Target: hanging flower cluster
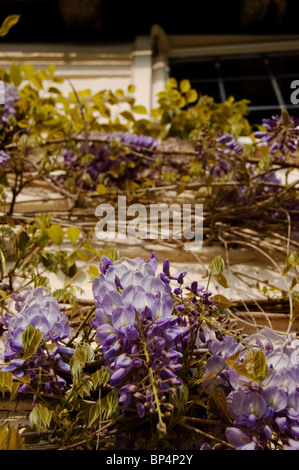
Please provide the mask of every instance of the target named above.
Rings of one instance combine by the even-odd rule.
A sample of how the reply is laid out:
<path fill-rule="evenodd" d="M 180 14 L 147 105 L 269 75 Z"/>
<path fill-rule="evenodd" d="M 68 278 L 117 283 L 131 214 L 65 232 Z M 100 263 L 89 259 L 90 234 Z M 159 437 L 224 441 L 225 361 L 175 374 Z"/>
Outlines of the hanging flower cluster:
<path fill-rule="evenodd" d="M 57 299 L 53 297 L 48 289 L 41 287 L 34 289 L 30 285 L 13 294 L 16 311 L 13 315 L 6 313 L 1 319 L 4 329 L 3 338 L 5 347 L 3 358 L 10 361 L 8 365 L 1 369 L 4 372 L 11 372 L 20 379 L 26 375 L 30 375 L 30 387 L 34 389 L 43 387 L 47 393 L 52 394 L 54 389 L 64 388 L 65 381 L 55 372 L 60 370 L 66 372 L 70 370 L 69 366 L 63 359 L 63 355 L 72 355 L 74 350 L 63 345 L 61 341 L 71 336 L 71 329 L 67 318 L 60 309 Z M 42 334 L 33 354 L 24 360 L 24 335 L 29 326 Z M 23 384 L 18 391 L 25 393 L 28 389 L 28 384 Z M 41 374 L 43 378 L 41 384 Z"/>
<path fill-rule="evenodd" d="M 299 126 L 299 120 L 292 117 L 283 109 L 281 115 L 275 115 L 271 118 L 263 119 L 262 123 L 266 129 L 265 131 L 261 131 L 255 132 L 255 137 L 270 146 L 269 153 L 277 157 L 282 156 L 283 160 L 288 155 L 295 157 L 295 153 L 298 148 Z"/>
<path fill-rule="evenodd" d="M 298 449 L 299 425 L 299 341 L 293 333 L 286 339 L 282 338 L 273 330 L 266 328 L 260 332 L 249 336 L 243 344 L 231 336 L 216 337 L 215 332 L 208 330 L 202 336 L 205 345 L 209 350 L 211 354 L 206 364 L 205 374 L 207 378 L 205 384 L 205 391 L 209 394 L 213 386 L 220 388 L 226 393 L 227 409 L 232 421 L 232 426 L 227 427 L 225 435 L 228 442 L 238 450 L 251 450 Z"/>
<path fill-rule="evenodd" d="M 155 138 L 151 136 L 143 135 L 139 135 L 128 132 L 101 132 L 96 135 L 104 141 L 109 142 L 118 142 L 130 145 L 139 148 L 143 148 L 151 150 L 155 150 L 157 146 L 159 141 Z"/>
<path fill-rule="evenodd" d="M 20 99 L 20 97 L 18 93 L 17 88 L 12 85 L 13 84 L 4 83 L 4 104 L 0 106 L 0 124 L 5 127 L 10 127 L 10 122 L 11 116 L 15 117 L 17 115 L 17 111 L 15 105 Z"/>
<path fill-rule="evenodd" d="M 176 393 L 177 387 L 182 384 L 177 375 L 181 368 L 183 355 L 180 349 L 181 340 L 187 332 L 187 328 L 182 323 L 179 316 L 173 314 L 174 307 L 169 278 L 164 274 L 156 275 L 158 262 L 154 253 L 146 262 L 141 258 L 132 259 L 123 258 L 113 263 L 106 257 L 102 257 L 100 264 L 101 274 L 93 281 L 93 293 L 96 307 L 93 325 L 96 329 L 98 339 L 103 349 L 104 357 L 111 373 L 110 384 L 114 387 L 118 388 L 123 412 L 135 401 L 139 416 L 143 417 L 146 411 L 157 412 L 161 418 L 161 405 L 166 414 L 173 406 L 166 402 L 166 394 Z M 185 273 L 181 273 L 175 278 L 181 283 Z"/>
<path fill-rule="evenodd" d="M 221 192 L 216 189 L 214 194 L 220 198 L 218 203 L 222 203 L 248 205 L 265 202 L 271 196 L 275 196 L 283 184 L 275 169 L 267 172 L 261 172 L 258 163 L 247 162 L 243 152 L 244 148 L 230 134 L 223 134 L 219 136 L 214 136 L 203 130 L 196 143 L 195 150 L 198 160 L 202 162 L 203 178 L 210 184 L 215 177 L 220 181 L 229 183 L 227 187 L 223 186 Z M 275 116 L 271 119 L 267 119 L 263 121 L 267 128 L 267 132 L 256 132 L 255 137 L 268 144 L 272 143 L 269 152 L 277 157 L 277 149 L 286 156 L 286 149 L 295 151 L 298 145 L 299 128 L 297 129 L 299 122 L 283 113 L 282 116 Z M 297 221 L 299 216 L 296 193 L 288 192 L 278 199 L 277 207 L 285 211 L 290 211 L 290 216 L 293 221 Z M 276 202 L 268 212 L 271 217 L 281 217 L 281 212 L 275 210 Z M 256 213 L 254 208 L 252 215 Z"/>
<path fill-rule="evenodd" d="M 0 150 L 0 168 L 1 168 L 5 167 L 7 162 L 10 158 L 10 157 L 7 153 L 2 150 Z"/>
<path fill-rule="evenodd" d="M 229 134 L 221 134 L 217 136 L 213 136 L 204 130 L 198 138 L 194 150 L 198 157 L 198 160 L 203 162 L 202 169 L 208 170 L 208 174 L 214 177 L 219 177 L 222 175 L 227 175 L 235 166 L 236 162 L 240 157 L 240 155 L 243 150 L 243 146 L 237 143 L 237 141 Z"/>
<path fill-rule="evenodd" d="M 85 181 L 85 185 L 89 187 L 96 186 L 102 175 L 108 175 L 112 179 L 120 177 L 141 178 L 148 175 L 150 163 L 130 152 L 130 147 L 136 152 L 143 150 L 149 150 L 154 151 L 158 144 L 158 140 L 150 136 L 133 134 L 129 132 L 100 132 L 90 134 L 90 144 L 88 148 L 88 154 L 95 156 L 85 165 L 83 164 L 80 156 L 64 148 L 62 152 L 65 167 L 74 172 L 82 171 L 85 167 L 88 176 Z M 128 146 L 128 152 L 120 150 L 119 155 L 115 156 L 112 147 L 116 144 L 123 144 Z"/>

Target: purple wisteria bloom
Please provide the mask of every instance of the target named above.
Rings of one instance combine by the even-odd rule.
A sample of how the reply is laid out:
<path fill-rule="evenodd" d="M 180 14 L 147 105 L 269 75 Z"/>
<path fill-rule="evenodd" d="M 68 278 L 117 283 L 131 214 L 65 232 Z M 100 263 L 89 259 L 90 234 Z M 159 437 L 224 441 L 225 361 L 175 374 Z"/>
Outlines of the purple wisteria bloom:
<path fill-rule="evenodd" d="M 4 97 L 5 101 L 3 105 L 0 105 L 0 123 L 5 127 L 9 127 L 9 117 L 11 116 L 15 116 L 17 115 L 17 111 L 15 106 L 16 104 L 20 99 L 17 88 L 12 85 L 13 84 L 4 83 Z"/>
<path fill-rule="evenodd" d="M 211 355 L 206 363 L 205 375 L 207 379 L 205 386 L 205 392 L 210 393 L 211 387 L 221 387 L 226 396 L 228 411 L 233 423 L 232 427 L 227 428 L 226 435 L 228 442 L 238 450 L 272 449 L 274 439 L 277 443 L 277 449 L 287 449 L 291 446 L 289 442 L 295 442 L 299 436 L 299 341 L 293 333 L 284 338 L 271 329 L 265 328 L 258 333 L 250 336 L 242 343 L 232 336 L 228 335 L 217 336 L 216 332 L 204 328 L 200 336 L 202 342 L 201 346 L 207 347 Z M 226 361 L 234 355 L 240 365 L 244 364 L 249 349 L 254 351 L 263 350 L 266 359 L 268 372 L 261 381 L 242 374 L 242 370 L 229 365 Z"/>
<path fill-rule="evenodd" d="M 63 345 L 64 344 L 60 342 L 71 335 L 71 329 L 67 318 L 60 309 L 57 299 L 53 297 L 48 289 L 41 287 L 34 289 L 29 286 L 12 295 L 14 299 L 16 312 L 12 315 L 7 313 L 1 320 L 4 328 L 3 338 L 5 346 L 3 357 L 5 360 L 9 360 L 9 364 L 1 370 L 11 372 L 20 377 L 28 373 L 31 378 L 31 386 L 37 385 L 39 378 L 39 370 L 45 371 L 45 380 L 44 385 L 47 393 L 52 393 L 52 389 L 57 387 L 62 388 L 64 385 L 64 380 L 60 377 L 54 374 L 53 369 L 54 364 L 58 370 L 66 372 L 70 370 L 69 365 L 64 361 L 63 356 L 73 354 L 74 350 Z M 27 359 L 22 359 L 24 351 L 22 340 L 22 334 L 29 325 L 33 327 L 43 334 L 42 341 L 34 355 Z M 18 391 L 26 391 L 28 386 L 25 386 Z M 52 347 L 47 348 L 46 344 L 50 342 Z"/>
<path fill-rule="evenodd" d="M 87 178 L 85 178 L 84 185 L 87 188 L 96 186 L 100 181 L 101 175 L 111 179 L 111 183 L 119 176 L 123 182 L 125 178 L 137 178 L 148 177 L 149 173 L 153 171 L 149 162 L 139 158 L 130 153 L 130 147 L 137 151 L 147 151 L 153 158 L 153 164 L 155 156 L 154 152 L 158 145 L 159 141 L 153 137 L 144 135 L 139 135 L 128 132 L 90 132 L 90 138 L 91 142 L 88 149 L 88 154 L 95 157 L 85 166 L 81 160 L 81 154 L 87 152 L 78 147 L 78 153 L 63 148 L 62 155 L 64 162 L 64 167 L 70 171 L 77 178 L 82 177 L 82 170 L 86 171 Z M 113 153 L 113 145 L 119 145 L 119 155 L 117 159 Z M 63 182 L 66 176 L 58 176 L 59 181 Z M 96 141 L 92 141 L 92 137 L 96 137 Z M 126 147 L 127 151 L 123 150 L 122 146 Z"/>
<path fill-rule="evenodd" d="M 298 147 L 299 127 L 299 120 L 292 117 L 283 109 L 281 115 L 273 115 L 271 118 L 265 119 L 262 122 L 266 130 L 255 132 L 255 137 L 270 146 L 269 153 L 275 156 L 280 155 L 284 158 L 288 155 L 295 156 L 295 153 Z"/>
<path fill-rule="evenodd" d="M 232 427 L 228 427 L 225 434 L 226 434 L 227 441 L 237 449 L 235 450 L 256 450 L 257 448 L 257 442 L 251 439 L 250 433 L 247 432 L 247 433 L 237 428 Z"/>
<path fill-rule="evenodd" d="M 10 158 L 10 157 L 5 151 L 1 150 L 0 151 L 0 168 L 3 167 L 1 168 L 5 167 L 7 162 Z"/>
<path fill-rule="evenodd" d="M 237 141 L 229 134 L 221 134 L 218 136 L 208 136 L 204 130 L 198 139 L 195 146 L 195 152 L 199 160 L 202 161 L 203 168 L 206 172 L 207 176 L 220 177 L 228 174 L 235 166 L 236 162 L 239 158 L 241 153 L 243 150 L 243 146 L 237 143 Z"/>
<path fill-rule="evenodd" d="M 182 383 L 177 374 L 181 367 L 182 354 L 177 348 L 177 343 L 186 332 L 186 328 L 180 324 L 180 319 L 174 313 L 174 307 L 170 285 L 162 280 L 156 273 L 158 261 L 154 253 L 149 259 L 145 260 L 138 258 L 133 259 L 123 258 L 112 263 L 107 257 L 102 257 L 100 264 L 100 275 L 93 281 L 93 292 L 96 308 L 93 323 L 104 354 L 104 358 L 110 370 L 110 385 L 119 389 L 120 397 L 120 402 L 124 411 L 134 401 L 140 417 L 144 416 L 145 411 L 156 411 L 156 405 L 153 390 L 154 385 L 149 375 L 153 374 L 160 399 L 166 391 L 171 393 Z M 149 366 L 152 372 L 149 374 Z"/>

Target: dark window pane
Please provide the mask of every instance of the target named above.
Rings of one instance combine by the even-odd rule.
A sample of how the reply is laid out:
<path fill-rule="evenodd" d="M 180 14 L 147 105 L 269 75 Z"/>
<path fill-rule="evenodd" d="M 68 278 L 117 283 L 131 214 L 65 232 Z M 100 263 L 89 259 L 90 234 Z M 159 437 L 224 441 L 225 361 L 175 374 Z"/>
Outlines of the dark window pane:
<path fill-rule="evenodd" d="M 287 54 L 271 56 L 269 54 L 269 64 L 274 75 L 275 75 L 298 74 L 298 80 L 299 78 L 299 54 L 298 53 L 294 54 Z"/>
<path fill-rule="evenodd" d="M 214 79 L 218 76 L 215 68 L 215 64 L 214 60 L 201 60 L 191 59 L 190 61 L 186 60 L 170 60 L 169 65 L 170 69 L 169 76 L 178 79 L 176 80 L 188 79 L 191 81 L 194 79 Z"/>
<path fill-rule="evenodd" d="M 268 74 L 264 61 L 263 57 L 258 57 L 244 58 L 240 58 L 228 59 L 224 59 L 220 60 L 221 74 L 223 78 L 228 77 L 236 77 L 260 76 L 267 76 Z"/>
<path fill-rule="evenodd" d="M 213 97 L 215 102 L 221 102 L 218 83 L 216 82 L 204 82 L 199 84 L 194 83 L 194 85 L 191 81 L 192 87 L 196 89 L 199 95 L 207 95 Z"/>
<path fill-rule="evenodd" d="M 254 80 L 225 81 L 225 86 L 227 97 L 232 96 L 237 100 L 246 99 L 250 100 L 250 105 L 255 106 L 273 105 L 277 104 L 277 100 L 270 81 L 269 79 L 258 79 Z"/>

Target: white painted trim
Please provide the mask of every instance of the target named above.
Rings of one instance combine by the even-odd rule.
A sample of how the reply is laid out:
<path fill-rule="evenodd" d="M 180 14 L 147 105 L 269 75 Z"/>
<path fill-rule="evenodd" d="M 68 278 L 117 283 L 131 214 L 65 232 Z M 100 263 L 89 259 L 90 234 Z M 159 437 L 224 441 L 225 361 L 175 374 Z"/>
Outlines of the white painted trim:
<path fill-rule="evenodd" d="M 152 46 L 150 37 L 144 36 L 136 37 L 134 52 L 132 54 L 132 82 L 135 87 L 135 94 L 136 104 L 145 106 L 148 113 L 152 106 Z"/>
<path fill-rule="evenodd" d="M 152 100 L 151 105 L 153 108 L 157 106 L 157 94 L 164 90 L 165 86 L 167 80 L 169 75 L 168 76 L 169 69 L 166 56 L 162 54 L 158 56 L 153 60 L 152 71 Z"/>

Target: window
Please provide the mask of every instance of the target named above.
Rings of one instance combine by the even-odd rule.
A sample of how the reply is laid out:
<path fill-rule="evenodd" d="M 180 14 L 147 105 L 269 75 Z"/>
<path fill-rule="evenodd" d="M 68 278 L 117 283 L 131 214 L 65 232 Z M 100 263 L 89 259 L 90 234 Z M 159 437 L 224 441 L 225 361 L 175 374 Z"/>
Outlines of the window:
<path fill-rule="evenodd" d="M 261 54 L 246 54 L 205 57 L 191 57 L 169 58 L 169 76 L 174 77 L 179 81 L 183 79 L 189 79 L 192 85 L 200 95 L 205 94 L 212 96 L 216 102 L 223 102 L 232 95 L 236 100 L 246 99 L 250 100 L 249 108 L 250 112 L 249 119 L 252 124 L 261 123 L 262 118 L 269 117 L 280 112 L 280 106 L 285 107 L 292 116 L 299 117 L 299 105 L 292 104 L 290 97 L 292 92 L 291 85 L 293 80 L 299 80 L 299 52 L 272 52 Z"/>

